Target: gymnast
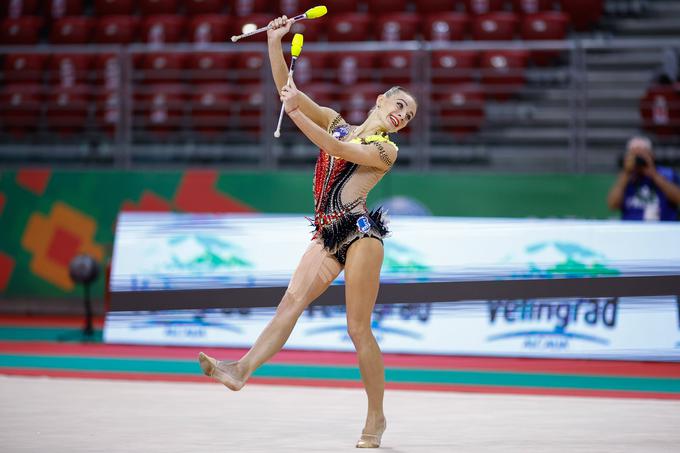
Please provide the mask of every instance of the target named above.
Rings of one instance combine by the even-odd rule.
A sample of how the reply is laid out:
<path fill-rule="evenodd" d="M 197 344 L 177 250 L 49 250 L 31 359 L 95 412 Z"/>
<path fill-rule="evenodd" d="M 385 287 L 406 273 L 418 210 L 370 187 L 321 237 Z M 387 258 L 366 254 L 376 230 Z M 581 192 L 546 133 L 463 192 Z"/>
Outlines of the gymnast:
<path fill-rule="evenodd" d="M 396 133 L 407 125 L 417 113 L 417 102 L 412 94 L 400 87 L 393 87 L 377 97 L 376 103 L 361 126 L 348 125 L 339 114 L 330 108 L 320 106 L 297 89 L 293 81 L 289 79 L 281 43 L 282 37 L 289 32 L 292 21 L 284 15 L 272 21 L 268 32 L 268 48 L 273 76 L 287 115 L 307 138 L 321 149 L 314 171 L 313 189 L 315 206 L 314 235 L 293 275 L 273 318 L 247 353 L 237 361 L 219 361 L 202 353 L 198 355 L 203 372 L 233 390 L 241 389 L 252 373 L 283 347 L 300 316 L 309 305 L 324 292 L 344 268 L 348 333 L 356 349 L 362 380 L 368 398 L 368 409 L 364 427 L 356 448 L 378 448 L 386 425 L 383 407 L 385 381 L 382 355 L 371 329 L 371 317 L 378 293 L 380 271 L 383 259 L 383 239 L 388 233 L 384 213 L 379 209 L 369 212 L 366 203 L 367 194 L 393 166 L 398 154 L 398 148 L 389 138 L 388 133 Z"/>

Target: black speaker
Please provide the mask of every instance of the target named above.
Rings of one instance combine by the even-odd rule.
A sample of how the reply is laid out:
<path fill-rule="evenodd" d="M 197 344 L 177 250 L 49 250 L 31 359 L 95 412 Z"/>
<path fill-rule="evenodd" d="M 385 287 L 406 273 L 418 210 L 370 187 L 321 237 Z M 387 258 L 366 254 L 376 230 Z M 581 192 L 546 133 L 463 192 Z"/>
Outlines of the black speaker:
<path fill-rule="evenodd" d="M 99 265 L 93 257 L 85 254 L 81 254 L 73 258 L 69 265 L 69 274 L 74 283 L 83 285 L 84 293 L 85 319 L 85 325 L 82 332 L 82 340 L 91 340 L 94 334 L 90 296 L 90 287 L 97 279 L 99 275 Z"/>

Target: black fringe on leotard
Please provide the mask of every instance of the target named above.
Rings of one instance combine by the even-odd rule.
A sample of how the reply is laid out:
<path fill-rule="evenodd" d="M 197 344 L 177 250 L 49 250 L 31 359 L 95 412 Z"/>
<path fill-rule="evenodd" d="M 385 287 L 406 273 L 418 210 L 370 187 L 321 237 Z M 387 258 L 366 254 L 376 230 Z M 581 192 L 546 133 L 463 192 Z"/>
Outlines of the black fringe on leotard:
<path fill-rule="evenodd" d="M 367 214 L 359 213 L 352 213 L 344 215 L 330 224 L 324 225 L 314 225 L 315 229 L 323 242 L 324 247 L 331 253 L 335 253 L 344 245 L 354 241 L 356 239 L 366 236 L 376 237 L 382 239 L 390 233 L 387 227 L 387 216 L 381 207 L 368 213 L 371 225 L 370 230 L 366 233 L 361 232 L 358 228 L 357 221 L 360 217 Z"/>

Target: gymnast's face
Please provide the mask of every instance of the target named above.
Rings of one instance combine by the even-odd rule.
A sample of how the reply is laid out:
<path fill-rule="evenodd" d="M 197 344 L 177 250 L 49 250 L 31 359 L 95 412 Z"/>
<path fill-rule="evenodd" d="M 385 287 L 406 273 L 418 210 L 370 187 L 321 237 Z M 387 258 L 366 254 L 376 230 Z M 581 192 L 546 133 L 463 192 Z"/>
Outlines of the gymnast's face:
<path fill-rule="evenodd" d="M 377 98 L 377 112 L 378 116 L 383 122 L 386 132 L 391 133 L 396 132 L 402 129 L 415 117 L 417 110 L 417 103 L 413 97 L 403 91 L 399 90 L 389 96 L 382 94 Z"/>

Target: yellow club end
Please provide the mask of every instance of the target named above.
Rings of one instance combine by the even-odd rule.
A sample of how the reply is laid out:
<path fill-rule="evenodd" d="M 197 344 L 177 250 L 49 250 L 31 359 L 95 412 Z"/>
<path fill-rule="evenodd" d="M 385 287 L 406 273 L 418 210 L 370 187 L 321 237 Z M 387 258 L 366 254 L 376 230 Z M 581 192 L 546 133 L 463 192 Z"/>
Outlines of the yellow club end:
<path fill-rule="evenodd" d="M 322 5 L 321 6 L 317 6 L 310 9 L 305 12 L 305 15 L 307 19 L 314 19 L 323 16 L 327 13 L 327 7 Z"/>
<path fill-rule="evenodd" d="M 297 57 L 300 55 L 302 48 L 304 39 L 302 34 L 296 33 L 293 38 L 291 46 L 291 52 L 292 56 Z"/>

